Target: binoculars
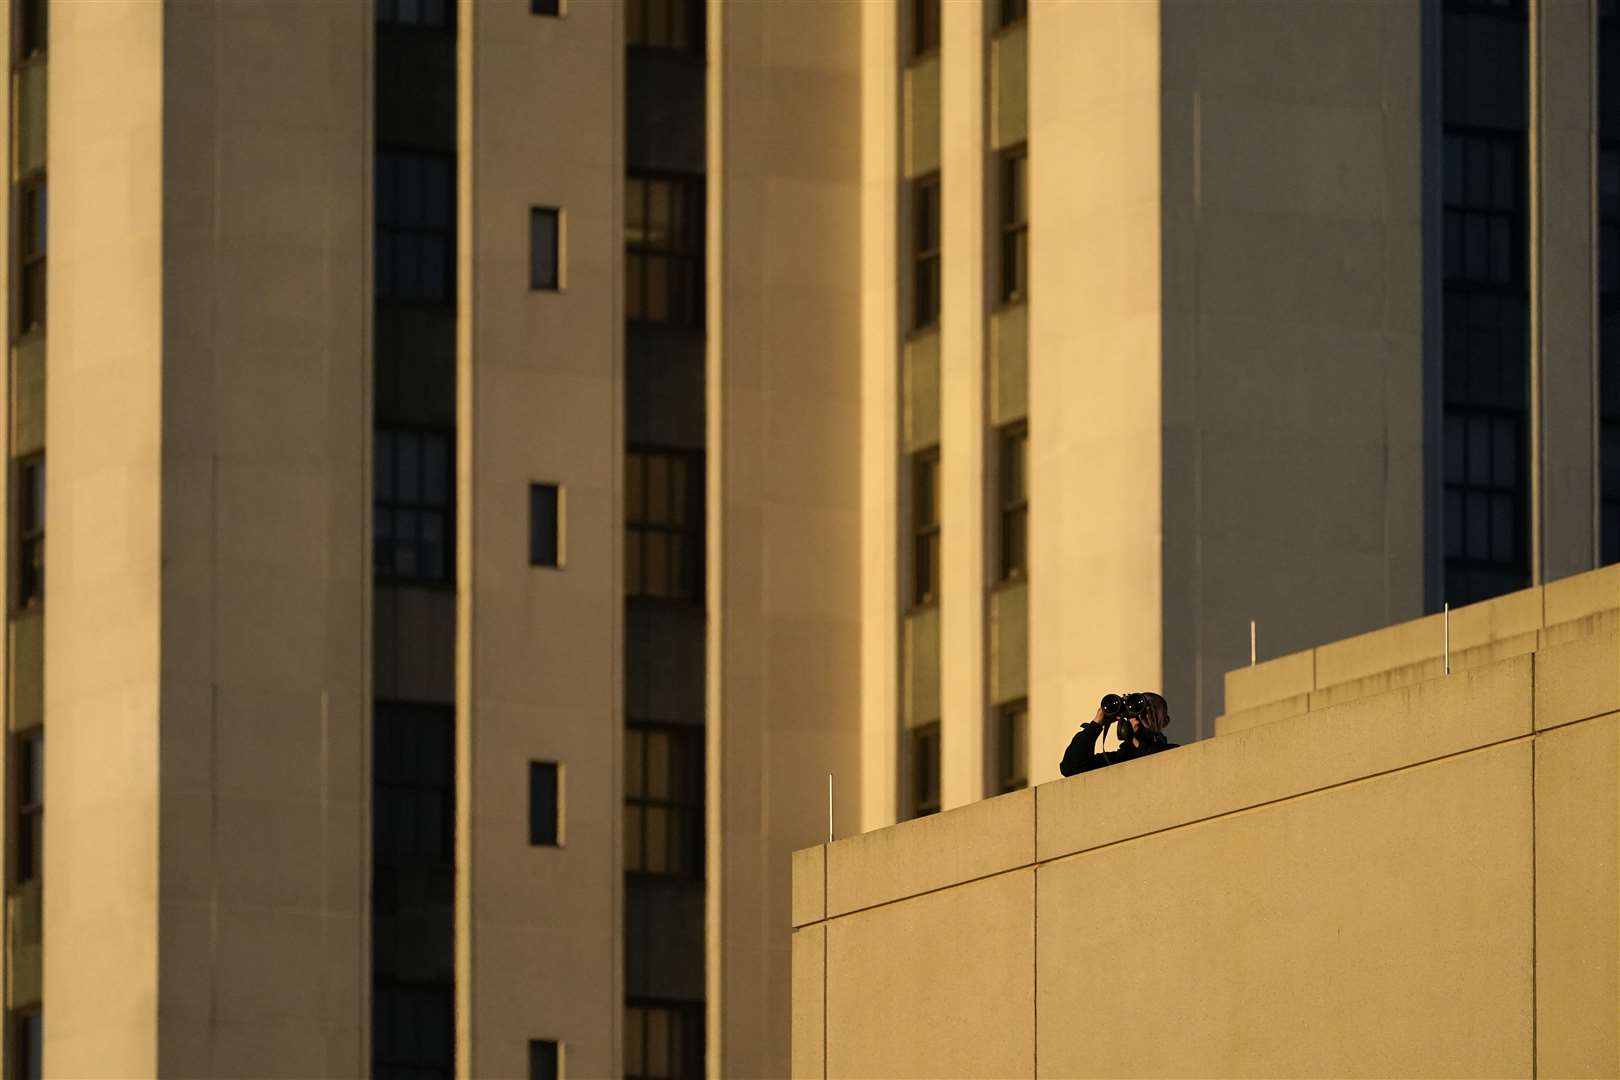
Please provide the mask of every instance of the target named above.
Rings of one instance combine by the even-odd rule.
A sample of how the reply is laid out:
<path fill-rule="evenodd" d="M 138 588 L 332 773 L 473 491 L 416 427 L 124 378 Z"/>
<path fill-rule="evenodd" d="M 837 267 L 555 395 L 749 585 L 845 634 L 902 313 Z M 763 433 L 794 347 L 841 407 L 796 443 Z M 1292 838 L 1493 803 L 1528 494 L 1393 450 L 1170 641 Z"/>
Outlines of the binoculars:
<path fill-rule="evenodd" d="M 1147 699 L 1142 693 L 1131 693 L 1124 695 L 1110 693 L 1103 696 L 1100 703 L 1100 707 L 1105 720 L 1119 720 L 1144 716 L 1149 710 Z"/>

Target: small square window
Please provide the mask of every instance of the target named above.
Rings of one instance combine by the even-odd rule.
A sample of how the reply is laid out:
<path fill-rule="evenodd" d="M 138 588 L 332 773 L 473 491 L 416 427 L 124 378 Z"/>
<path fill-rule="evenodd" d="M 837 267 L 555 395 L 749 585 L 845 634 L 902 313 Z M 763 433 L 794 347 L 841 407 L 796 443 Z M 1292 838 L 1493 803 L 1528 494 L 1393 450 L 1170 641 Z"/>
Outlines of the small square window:
<path fill-rule="evenodd" d="M 561 212 L 558 208 L 536 207 L 531 209 L 531 290 L 559 290 L 561 286 Z"/>
<path fill-rule="evenodd" d="M 529 1080 L 561 1080 L 561 1059 L 560 1044 L 554 1040 L 530 1040 L 529 1045 Z"/>
<path fill-rule="evenodd" d="M 529 765 L 530 846 L 561 846 L 561 768 L 557 762 L 531 761 Z"/>
<path fill-rule="evenodd" d="M 530 484 L 530 566 L 561 567 L 563 554 L 562 533 L 563 518 L 560 487 L 554 484 Z"/>
<path fill-rule="evenodd" d="M 538 16 L 560 17 L 563 13 L 562 8 L 563 0 L 531 0 L 531 14 Z"/>

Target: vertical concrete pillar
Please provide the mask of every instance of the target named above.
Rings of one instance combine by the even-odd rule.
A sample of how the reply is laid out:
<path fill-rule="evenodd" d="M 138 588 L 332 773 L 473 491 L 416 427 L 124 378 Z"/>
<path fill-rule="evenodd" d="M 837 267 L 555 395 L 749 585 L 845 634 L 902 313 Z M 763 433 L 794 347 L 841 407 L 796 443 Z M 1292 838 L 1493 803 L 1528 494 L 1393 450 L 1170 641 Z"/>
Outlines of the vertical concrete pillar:
<path fill-rule="evenodd" d="M 894 0 L 869 0 L 859 5 L 861 73 L 860 274 L 861 451 L 860 504 L 861 556 L 860 830 L 867 831 L 895 823 L 897 806 L 899 676 L 899 350 L 899 227 L 897 202 L 899 167 L 898 3 Z"/>
<path fill-rule="evenodd" d="M 1055 778 L 1061 751 L 1077 722 L 1090 716 L 1102 690 L 1155 686 L 1160 683 L 1162 634 L 1160 121 L 1159 2 L 1130 0 L 1060 3 L 1035 1 L 1029 15 L 1030 277 L 1037 285 L 1030 302 L 1030 611 L 1031 785 Z"/>
<path fill-rule="evenodd" d="M 1597 430 L 1595 409 L 1597 348 L 1595 233 L 1596 211 L 1594 141 L 1597 122 L 1594 77 L 1596 47 L 1594 5 L 1590 0 L 1540 0 L 1531 8 L 1539 22 L 1538 108 L 1532 122 L 1537 125 L 1541 242 L 1532 255 L 1539 261 L 1538 292 L 1542 393 L 1541 442 L 1538 459 L 1542 483 L 1544 580 L 1554 580 L 1594 568 L 1597 564 L 1596 505 Z"/>
<path fill-rule="evenodd" d="M 941 665 L 942 807 L 948 808 L 980 799 L 985 789 L 985 602 L 986 544 L 985 395 L 986 105 L 985 0 L 955 0 L 942 5 L 941 56 L 941 115 L 950 121 L 941 125 L 942 231 L 943 267 L 941 333 L 942 554 L 941 559 L 941 656 L 951 658 Z"/>

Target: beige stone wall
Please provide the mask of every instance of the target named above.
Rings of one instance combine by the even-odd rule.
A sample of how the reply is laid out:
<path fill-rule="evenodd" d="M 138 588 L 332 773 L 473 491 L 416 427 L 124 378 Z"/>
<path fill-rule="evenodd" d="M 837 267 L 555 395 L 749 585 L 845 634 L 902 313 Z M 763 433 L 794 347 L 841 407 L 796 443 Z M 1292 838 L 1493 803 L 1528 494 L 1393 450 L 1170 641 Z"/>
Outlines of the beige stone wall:
<path fill-rule="evenodd" d="M 840 783 L 837 829 L 853 832 L 861 809 L 857 786 L 860 649 L 860 355 L 856 327 L 861 305 L 859 253 L 852 225 L 860 211 L 860 145 L 853 119 L 860 102 L 860 5 L 780 2 L 710 4 L 709 117 L 708 458 L 709 466 L 708 935 L 709 1075 L 778 1076 L 789 1070 L 790 952 L 788 940 L 773 929 L 789 922 L 788 852 L 826 836 L 826 776 L 833 771 Z"/>
<path fill-rule="evenodd" d="M 1620 638 L 1560 645 L 1200 742 L 1192 746 L 795 854 L 795 1076 L 1351 1076 L 1614 1075 L 1620 1068 L 1620 815 Z"/>
<path fill-rule="evenodd" d="M 366 302 L 370 12 L 360 3 L 287 6 L 267 0 L 229 5 L 53 4 L 51 34 L 51 493 L 48 526 L 52 613 L 46 643 L 46 708 L 64 720 L 48 754 L 45 1068 L 50 1075 L 362 1075 L 366 1070 L 367 521 L 369 397 Z"/>
<path fill-rule="evenodd" d="M 1030 258 L 1029 349 L 1029 648 L 1030 745 L 1054 750 L 1031 760 L 1031 783 L 1055 778 L 1060 754 L 1078 718 L 1089 718 L 1102 691 L 1154 687 L 1161 683 L 1161 377 L 1160 4 L 1121 0 L 1081 2 L 1032 2 L 1028 30 Z"/>
<path fill-rule="evenodd" d="M 571 1075 L 610 1076 L 619 1070 L 623 1009 L 621 808 L 622 804 L 622 445 L 623 48 L 622 5 L 573 2 L 561 18 L 535 17 L 526 3 L 459 4 L 458 111 L 459 227 L 457 621 L 457 1069 L 459 1076 L 525 1075 L 529 1039 L 559 1040 Z M 564 565 L 559 569 L 529 566 L 529 484 L 561 485 Z M 528 762 L 561 763 L 562 845 L 529 846 Z M 530 290 L 530 207 L 562 208 L 562 290 Z"/>
<path fill-rule="evenodd" d="M 1260 656 L 1270 656 L 1411 617 L 1423 610 L 1423 462 L 1420 5 L 1399 0 L 1324 0 L 1303 6 L 1282 0 L 1196 0 L 1163 8 L 1164 322 L 1164 687 L 1181 741 L 1210 734 L 1221 705 L 1220 673 L 1248 661 L 1248 621 L 1257 619 Z"/>

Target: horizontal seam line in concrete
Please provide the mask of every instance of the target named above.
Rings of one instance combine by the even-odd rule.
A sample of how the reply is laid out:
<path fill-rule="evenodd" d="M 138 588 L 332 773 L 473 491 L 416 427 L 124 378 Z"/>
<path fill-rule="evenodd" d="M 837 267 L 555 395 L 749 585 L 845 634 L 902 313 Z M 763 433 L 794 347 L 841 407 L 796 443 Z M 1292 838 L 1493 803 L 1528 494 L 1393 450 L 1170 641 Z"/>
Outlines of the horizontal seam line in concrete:
<path fill-rule="evenodd" d="M 820 920 L 792 927 L 794 931 L 814 925 L 830 923 L 839 919 L 1028 869 L 1037 869 L 1048 864 L 1203 823 L 1275 805 L 1295 799 L 1382 778 L 1413 769 L 1518 743 L 1533 741 L 1545 728 L 1388 769 L 1250 804 L 1157 829 L 1128 836 L 1009 867 L 831 914 Z M 1610 714 L 1601 714 L 1586 720 L 1600 719 Z"/>
<path fill-rule="evenodd" d="M 1620 716 L 1620 710 L 1608 710 L 1572 719 L 1555 722 L 1535 729 L 1536 734 L 1560 729 L 1574 725 L 1613 717 Z"/>

